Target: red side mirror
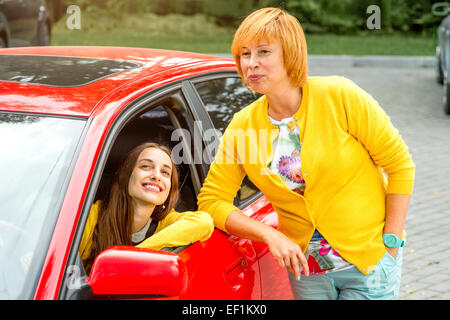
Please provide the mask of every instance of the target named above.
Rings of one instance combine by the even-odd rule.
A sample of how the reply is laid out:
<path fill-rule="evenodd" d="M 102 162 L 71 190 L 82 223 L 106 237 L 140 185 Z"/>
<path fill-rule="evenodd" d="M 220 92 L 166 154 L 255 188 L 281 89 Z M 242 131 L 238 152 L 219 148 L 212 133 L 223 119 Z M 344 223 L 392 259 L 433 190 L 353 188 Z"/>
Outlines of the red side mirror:
<path fill-rule="evenodd" d="M 122 296 L 149 296 L 153 295 L 170 296 L 177 296 L 186 291 L 188 280 L 187 271 L 185 265 L 176 254 L 149 249 L 138 248 L 130 246 L 113 246 L 100 253 L 95 260 L 89 276 L 86 280 L 95 295 Z"/>

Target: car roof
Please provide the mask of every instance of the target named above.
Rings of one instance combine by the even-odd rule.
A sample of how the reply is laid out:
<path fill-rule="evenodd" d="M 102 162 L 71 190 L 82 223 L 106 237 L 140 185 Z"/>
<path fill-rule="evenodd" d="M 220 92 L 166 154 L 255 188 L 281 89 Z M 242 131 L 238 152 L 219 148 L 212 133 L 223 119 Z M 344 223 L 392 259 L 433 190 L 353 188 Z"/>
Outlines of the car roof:
<path fill-rule="evenodd" d="M 149 90 L 153 90 L 165 84 L 191 76 L 203 73 L 226 70 L 235 70 L 235 63 L 230 59 L 211 55 L 169 50 L 120 47 L 85 47 L 81 46 L 67 47 L 49 46 L 51 47 L 29 47 L 0 49 L 0 60 L 7 61 L 6 56 L 21 55 L 21 59 L 10 56 L 10 61 L 18 63 L 14 66 L 8 65 L 6 69 L 0 65 L 0 74 L 10 72 L 6 76 L 0 75 L 0 84 L 0 110 L 23 112 L 30 112 L 60 115 L 86 117 L 92 115 L 99 103 L 107 99 L 117 92 L 124 94 L 130 90 L 136 90 L 144 87 Z M 79 72 L 74 74 L 73 69 L 65 69 L 57 64 L 53 65 L 43 64 L 41 68 L 29 65 L 28 69 L 38 70 L 38 76 L 31 71 L 23 76 L 13 73 L 21 68 L 17 61 L 27 61 L 28 56 L 34 56 L 35 64 L 39 64 L 43 61 L 57 60 L 61 57 L 68 57 L 77 63 L 101 62 L 97 69 L 107 69 L 103 63 L 112 63 L 110 68 L 112 72 L 94 75 L 90 79 L 88 73 L 92 68 L 75 67 Z M 61 79 L 61 85 L 58 84 L 58 76 L 66 80 Z M 115 68 L 115 64 L 120 67 Z M 83 78 L 87 79 L 84 83 Z"/>

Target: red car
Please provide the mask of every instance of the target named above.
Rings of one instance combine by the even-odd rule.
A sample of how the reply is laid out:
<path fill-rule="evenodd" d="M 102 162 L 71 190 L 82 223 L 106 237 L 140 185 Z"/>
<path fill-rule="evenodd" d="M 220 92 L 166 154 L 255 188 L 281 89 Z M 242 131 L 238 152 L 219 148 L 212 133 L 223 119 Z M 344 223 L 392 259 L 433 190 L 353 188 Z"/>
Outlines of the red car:
<path fill-rule="evenodd" d="M 63 299 L 134 298 L 169 299 L 292 299 L 286 270 L 279 267 L 264 244 L 228 235 L 217 229 L 207 241 L 199 241 L 189 246 L 159 250 L 141 249 L 129 246 L 116 246 L 103 251 L 97 258 L 88 277 L 85 273 L 78 252 L 78 248 L 91 205 L 103 196 L 122 156 L 135 146 L 146 140 L 169 142 L 180 157 L 180 199 L 177 210 L 195 210 L 197 195 L 211 163 L 221 134 L 235 112 L 257 98 L 242 85 L 233 61 L 220 57 L 183 52 L 130 48 L 94 47 L 30 47 L 0 49 L 0 177 L 0 299 Z M 271 205 L 250 181 L 245 178 L 235 202 L 247 215 L 277 228 L 277 216 Z"/>

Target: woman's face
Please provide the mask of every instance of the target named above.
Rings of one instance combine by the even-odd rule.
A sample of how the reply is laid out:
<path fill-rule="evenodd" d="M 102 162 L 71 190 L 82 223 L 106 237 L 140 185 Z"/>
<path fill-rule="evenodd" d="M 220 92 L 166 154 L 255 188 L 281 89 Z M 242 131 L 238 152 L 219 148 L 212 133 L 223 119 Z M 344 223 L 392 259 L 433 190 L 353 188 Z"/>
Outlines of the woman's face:
<path fill-rule="evenodd" d="M 167 153 L 157 148 L 147 148 L 142 151 L 138 158 L 129 180 L 128 190 L 129 194 L 133 199 L 146 204 L 160 205 L 164 203 L 168 197 L 171 187 L 172 163 L 171 159 Z"/>
<path fill-rule="evenodd" d="M 272 92 L 277 92 L 279 87 L 280 88 L 290 82 L 284 66 L 283 50 L 281 45 L 278 41 L 272 40 L 270 44 L 266 41 L 246 45 L 241 50 L 240 65 L 245 81 L 253 91 L 264 94 L 269 94 Z"/>

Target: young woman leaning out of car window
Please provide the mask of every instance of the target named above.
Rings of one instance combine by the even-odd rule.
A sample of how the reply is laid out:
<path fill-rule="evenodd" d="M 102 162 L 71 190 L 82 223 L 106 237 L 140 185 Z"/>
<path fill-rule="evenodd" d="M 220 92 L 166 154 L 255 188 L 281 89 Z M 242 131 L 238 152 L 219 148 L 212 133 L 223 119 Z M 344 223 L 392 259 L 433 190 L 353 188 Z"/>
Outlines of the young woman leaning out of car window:
<path fill-rule="evenodd" d="M 128 153 L 118 170 L 108 198 L 105 202 L 98 201 L 93 204 L 83 235 L 79 250 L 86 272 L 89 273 L 95 258 L 100 252 L 113 245 L 134 245 L 144 248 L 149 248 L 158 250 L 165 247 L 173 247 L 186 245 L 196 241 L 208 239 L 214 230 L 214 225 L 209 214 L 200 211 L 175 212 L 174 207 L 178 199 L 178 174 L 169 149 L 156 143 L 149 142 L 139 145 Z M 150 237 L 152 226 L 152 221 L 156 228 Z"/>

